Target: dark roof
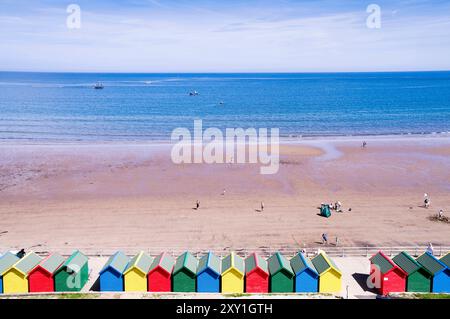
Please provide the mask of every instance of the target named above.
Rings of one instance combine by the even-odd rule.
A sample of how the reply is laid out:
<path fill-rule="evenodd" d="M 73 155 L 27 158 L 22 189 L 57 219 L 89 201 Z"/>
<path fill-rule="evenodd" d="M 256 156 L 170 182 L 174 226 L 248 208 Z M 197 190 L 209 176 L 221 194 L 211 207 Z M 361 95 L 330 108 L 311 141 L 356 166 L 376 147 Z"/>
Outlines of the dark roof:
<path fill-rule="evenodd" d="M 233 251 L 232 253 L 225 257 L 222 261 L 222 273 L 226 272 L 227 271 L 231 268 L 235 268 L 237 270 L 243 275 L 245 274 L 245 263 L 243 259 L 235 253 Z"/>
<path fill-rule="evenodd" d="M 393 268 L 396 267 L 396 266 L 390 258 L 388 258 L 385 254 L 380 251 L 376 254 L 370 258 L 371 263 L 378 266 L 382 274 L 386 274 L 388 272 Z"/>
<path fill-rule="evenodd" d="M 78 250 L 77 250 L 72 253 L 72 254 L 66 261 L 58 270 L 59 271 L 64 269 L 74 273 L 78 273 L 84 265 L 88 262 L 88 258 L 82 253 Z"/>
<path fill-rule="evenodd" d="M 194 257 L 190 252 L 186 252 L 184 253 L 178 257 L 174 267 L 173 274 L 175 274 L 184 269 L 188 270 L 191 274 L 196 275 L 198 265 L 198 261 L 196 257 Z"/>
<path fill-rule="evenodd" d="M 31 252 L 27 254 L 12 266 L 23 274 L 26 275 L 37 265 L 41 262 L 42 258 L 33 252 Z"/>
<path fill-rule="evenodd" d="M 124 274 L 128 272 L 133 268 L 136 268 L 145 274 L 148 274 L 149 270 L 153 260 L 150 256 L 145 253 L 145 252 L 141 251 L 141 252 L 134 256 L 128 264 L 124 272 Z"/>
<path fill-rule="evenodd" d="M 318 274 L 314 266 L 310 260 L 302 253 L 299 253 L 296 255 L 290 260 L 291 266 L 295 274 L 297 275 L 307 269 L 311 270 L 314 274 L 318 275 Z"/>
<path fill-rule="evenodd" d="M 444 264 L 450 269 L 450 253 L 447 253 L 446 255 L 440 258 L 440 261 Z"/>
<path fill-rule="evenodd" d="M 19 259 L 16 255 L 10 252 L 6 252 L 0 259 L 0 276 L 4 274 L 3 273 L 10 269 Z"/>
<path fill-rule="evenodd" d="M 432 255 L 430 253 L 426 252 L 417 258 L 417 262 L 421 264 L 427 271 L 434 275 L 446 269 L 446 266 L 436 258 Z"/>
<path fill-rule="evenodd" d="M 287 272 L 292 275 L 294 275 L 292 268 L 289 261 L 284 257 L 281 253 L 277 252 L 268 259 L 269 271 L 271 275 L 273 275 L 283 270 Z"/>
<path fill-rule="evenodd" d="M 101 274 L 109 268 L 110 268 L 114 269 L 117 273 L 122 274 L 125 270 L 127 266 L 130 261 L 130 258 L 126 256 L 123 252 L 119 251 L 114 254 L 114 255 L 110 256 L 110 257 L 100 272 L 100 274 Z"/>
<path fill-rule="evenodd" d="M 342 273 L 339 269 L 331 259 L 322 251 L 320 251 L 320 253 L 311 260 L 318 273 L 321 274 L 325 272 L 329 269 L 332 268 L 336 270 L 340 275 Z"/>
<path fill-rule="evenodd" d="M 401 252 L 393 258 L 394 263 L 396 264 L 402 269 L 409 275 L 413 273 L 422 267 L 417 261 L 406 252 Z"/>
<path fill-rule="evenodd" d="M 166 253 L 162 253 L 155 258 L 154 259 L 150 267 L 150 271 L 154 269 L 159 266 L 165 270 L 168 274 L 171 274 L 175 264 L 175 262 L 174 258 Z"/>
<path fill-rule="evenodd" d="M 221 261 L 219 257 L 215 255 L 211 252 L 210 252 L 203 256 L 202 256 L 198 264 L 197 274 L 202 273 L 205 269 L 209 268 L 210 269 L 219 276 L 221 273 Z"/>
<path fill-rule="evenodd" d="M 254 253 L 245 259 L 245 265 L 246 273 L 250 273 L 253 269 L 258 268 L 268 274 L 269 272 L 268 266 L 268 262 L 263 258 L 259 255 L 255 253 Z"/>
<path fill-rule="evenodd" d="M 50 274 L 54 274 L 63 264 L 65 260 L 62 256 L 56 253 L 54 253 L 46 258 L 40 262 L 38 266 L 45 270 Z"/>

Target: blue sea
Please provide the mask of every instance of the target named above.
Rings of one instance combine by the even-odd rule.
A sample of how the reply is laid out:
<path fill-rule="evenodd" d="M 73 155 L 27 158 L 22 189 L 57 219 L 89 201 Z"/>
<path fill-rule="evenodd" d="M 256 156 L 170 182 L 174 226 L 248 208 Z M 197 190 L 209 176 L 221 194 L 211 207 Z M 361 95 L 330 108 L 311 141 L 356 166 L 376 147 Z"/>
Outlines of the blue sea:
<path fill-rule="evenodd" d="M 59 142 L 88 141 L 168 141 L 173 129 L 179 127 L 192 128 L 194 119 L 203 119 L 203 127 L 235 128 L 240 127 L 252 127 L 279 128 L 282 137 L 293 138 L 331 136 L 417 134 L 450 132 L 450 72 L 357 73 L 259 74 L 146 74 L 34 73 L 0 72 L 0 141 L 54 141 Z M 93 85 L 100 80 L 104 86 L 104 90 L 94 90 Z M 188 96 L 191 91 L 199 91 L 199 96 Z"/>

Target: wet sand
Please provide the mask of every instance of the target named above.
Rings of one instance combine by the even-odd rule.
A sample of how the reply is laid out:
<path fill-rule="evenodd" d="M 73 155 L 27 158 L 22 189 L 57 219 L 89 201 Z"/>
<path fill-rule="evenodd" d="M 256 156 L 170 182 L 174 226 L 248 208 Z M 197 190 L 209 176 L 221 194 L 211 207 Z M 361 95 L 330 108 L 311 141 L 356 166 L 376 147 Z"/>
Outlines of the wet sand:
<path fill-rule="evenodd" d="M 388 138 L 384 139 L 369 139 L 367 149 L 361 149 L 361 140 L 313 140 L 281 145 L 280 170 L 276 175 L 259 175 L 259 164 L 173 164 L 170 159 L 170 145 L 150 144 L 0 144 L 0 250 L 20 248 L 66 253 L 75 248 L 94 253 L 122 249 L 129 253 L 142 249 L 155 251 L 185 249 L 197 250 L 216 249 L 253 249 L 287 247 L 319 247 L 321 235 L 325 231 L 332 241 L 337 237 L 341 246 L 381 245 L 386 246 L 423 244 L 450 245 L 450 224 L 438 223 L 426 219 L 440 209 L 450 215 L 450 138 Z M 338 201 L 343 203 L 344 213 L 334 213 L 329 219 L 318 216 L 320 202 Z M 421 207 L 425 191 L 431 196 L 431 208 L 427 210 Z M 196 200 L 200 200 L 200 210 L 193 210 Z M 259 211 L 261 201 L 265 202 L 265 211 Z"/>

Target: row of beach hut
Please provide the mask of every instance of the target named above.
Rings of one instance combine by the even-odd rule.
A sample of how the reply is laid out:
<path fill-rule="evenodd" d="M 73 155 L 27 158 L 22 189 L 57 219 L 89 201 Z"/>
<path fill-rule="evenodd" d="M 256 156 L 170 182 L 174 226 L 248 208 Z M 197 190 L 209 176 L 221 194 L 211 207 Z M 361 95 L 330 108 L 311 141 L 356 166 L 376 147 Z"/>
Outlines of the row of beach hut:
<path fill-rule="evenodd" d="M 88 279 L 88 258 L 79 251 L 76 251 L 67 259 L 58 254 L 52 254 L 45 258 L 42 258 L 32 251 L 20 258 L 15 254 L 8 252 L 0 257 L 0 293 L 15 293 L 17 294 L 31 292 L 61 292 L 80 291 L 86 283 Z"/>
<path fill-rule="evenodd" d="M 426 252 L 415 259 L 406 252 L 402 252 L 391 259 L 381 251 L 370 258 L 371 265 L 370 271 L 372 282 L 380 294 L 386 295 L 392 292 L 422 292 L 445 293 L 450 293 L 450 253 L 438 259 L 430 253 Z"/>
<path fill-rule="evenodd" d="M 101 270 L 99 282 L 101 291 L 179 292 L 240 293 L 260 293 L 275 292 L 282 293 L 303 292 L 308 293 L 327 292 L 332 293 L 341 291 L 341 272 L 335 264 L 324 252 L 320 251 L 318 255 L 311 259 L 300 253 L 289 260 L 280 253 L 276 253 L 267 260 L 255 253 L 244 259 L 233 252 L 222 259 L 210 252 L 198 259 L 187 251 L 175 259 L 165 252 L 153 258 L 142 251 L 130 259 L 123 252 L 118 252 L 111 256 Z"/>

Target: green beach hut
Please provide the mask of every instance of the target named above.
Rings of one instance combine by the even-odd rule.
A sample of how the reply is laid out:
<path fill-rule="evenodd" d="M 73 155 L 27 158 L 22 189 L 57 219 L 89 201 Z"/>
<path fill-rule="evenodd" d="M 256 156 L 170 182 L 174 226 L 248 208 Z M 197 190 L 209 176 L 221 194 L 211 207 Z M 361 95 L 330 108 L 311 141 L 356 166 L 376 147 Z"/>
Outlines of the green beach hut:
<path fill-rule="evenodd" d="M 294 273 L 290 263 L 281 253 L 277 252 L 268 259 L 268 264 L 270 276 L 270 280 L 269 283 L 271 292 L 281 293 L 294 292 Z"/>
<path fill-rule="evenodd" d="M 407 273 L 406 292 L 431 292 L 432 273 L 431 273 L 406 252 L 401 252 L 392 259 L 399 267 Z"/>
<path fill-rule="evenodd" d="M 55 286 L 55 291 L 59 292 L 72 291 L 80 291 L 84 286 L 88 280 L 89 273 L 88 266 L 88 258 L 84 254 L 77 250 L 69 257 L 63 265 L 59 268 L 54 276 Z"/>
<path fill-rule="evenodd" d="M 172 276 L 172 292 L 196 292 L 196 276 L 198 264 L 198 260 L 189 252 L 185 252 L 177 258 L 174 268 Z"/>

